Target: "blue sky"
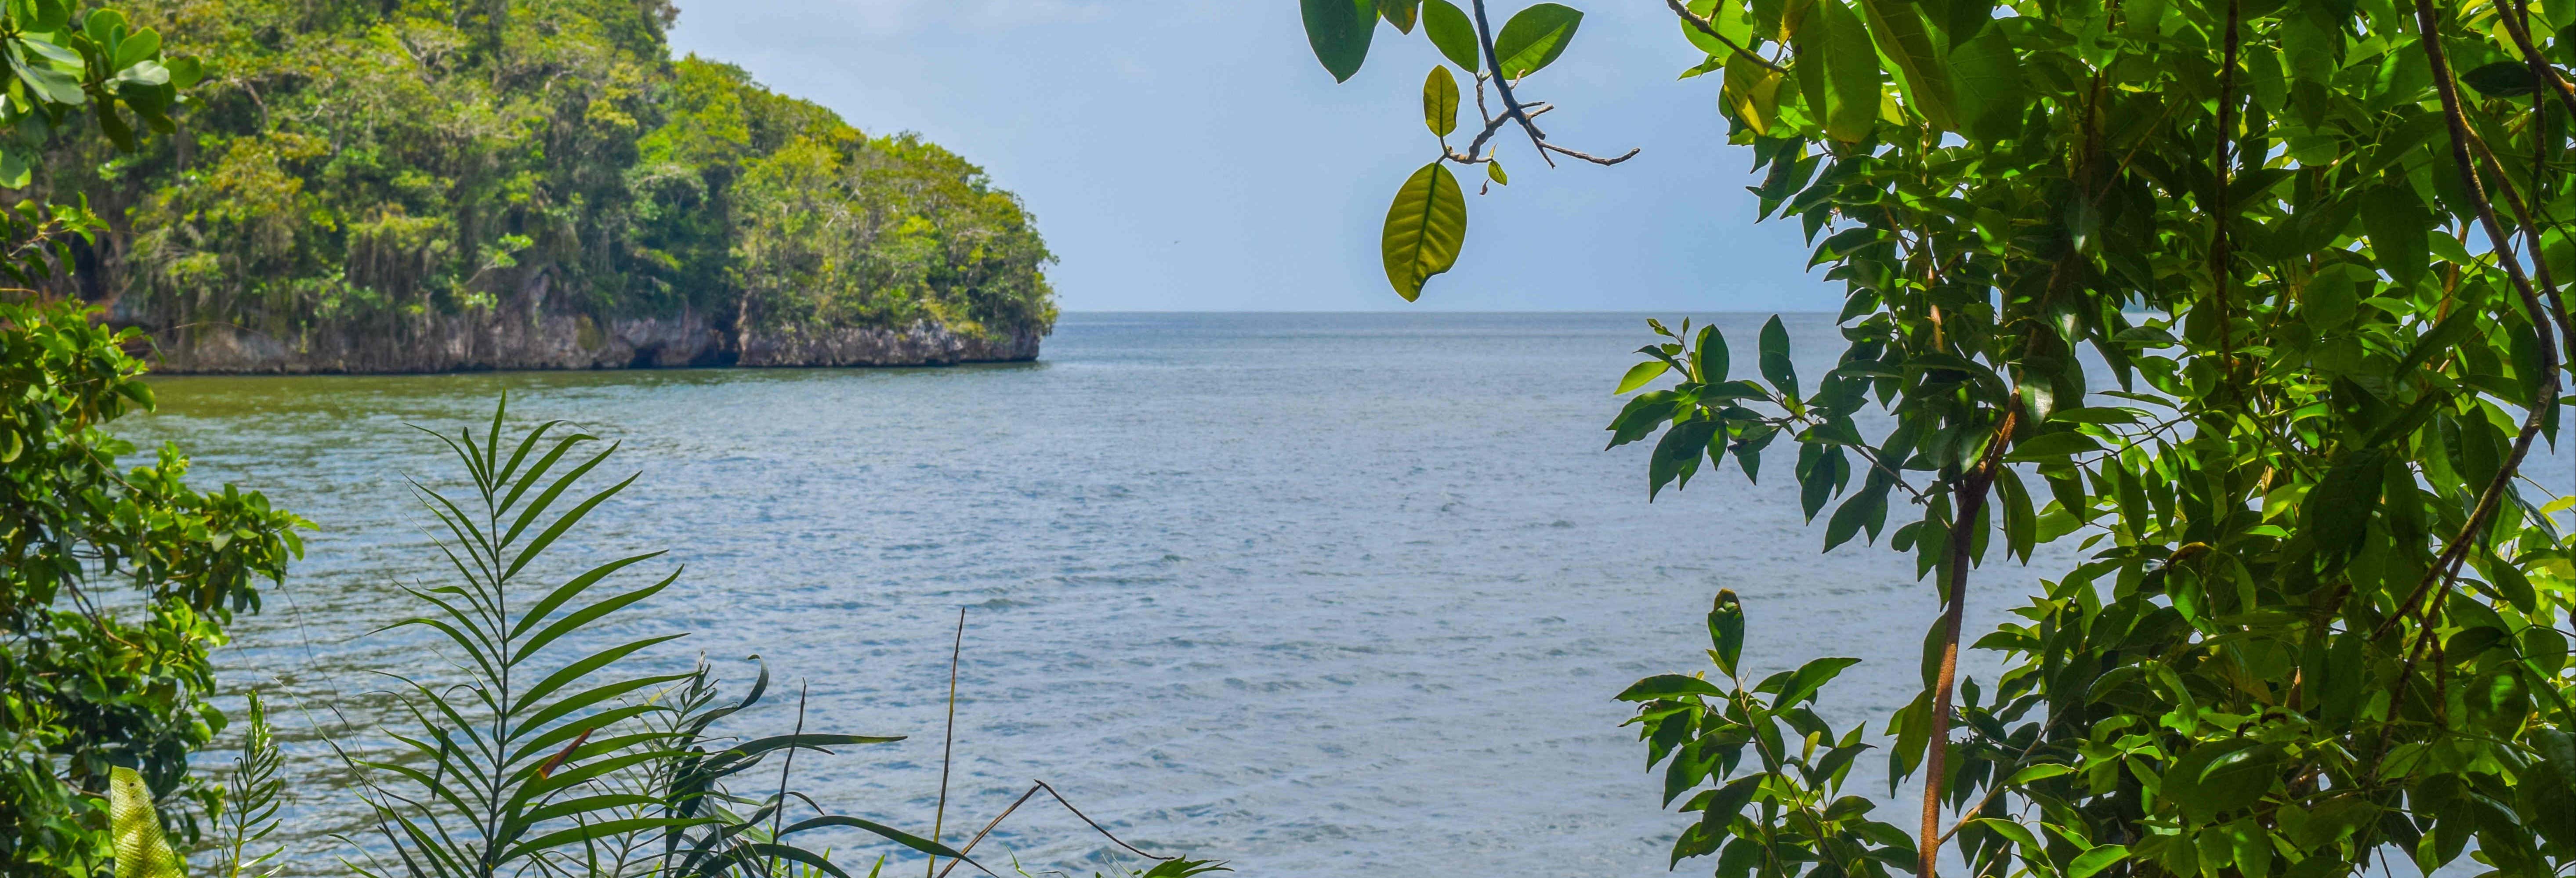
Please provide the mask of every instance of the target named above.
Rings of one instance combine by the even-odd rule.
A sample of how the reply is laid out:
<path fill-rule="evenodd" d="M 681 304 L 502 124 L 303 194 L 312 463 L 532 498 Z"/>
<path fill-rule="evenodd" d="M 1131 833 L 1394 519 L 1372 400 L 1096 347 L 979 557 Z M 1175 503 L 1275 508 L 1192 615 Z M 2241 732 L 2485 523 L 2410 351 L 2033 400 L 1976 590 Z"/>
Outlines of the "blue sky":
<path fill-rule="evenodd" d="M 1426 40 L 1381 28 L 1365 69 L 1337 86 L 1309 54 L 1293 0 L 683 0 L 674 48 L 742 65 L 770 87 L 827 105 L 869 132 L 914 130 L 965 155 L 1027 201 L 1061 263 L 1050 272 L 1065 310 L 1833 310 L 1839 295 L 1801 268 L 1805 254 L 1793 222 L 1752 223 L 1748 151 L 1725 144 L 1714 76 L 1679 82 L 1676 75 L 1699 60 L 1661 4 L 1636 0 L 1573 0 L 1589 14 L 1567 55 L 1523 85 L 1523 98 L 1557 103 L 1545 126 L 1555 141 L 1601 155 L 1642 147 L 1639 157 L 1612 169 L 1573 163 L 1549 170 L 1522 143 L 1501 153 L 1513 184 L 1469 199 L 1469 239 L 1459 268 L 1432 281 L 1419 304 L 1406 304 L 1387 289 L 1374 243 L 1392 190 L 1437 149 L 1420 119 L 1419 84 L 1437 56 Z M 1521 3 L 1505 0 L 1491 8 L 1498 22 Z"/>

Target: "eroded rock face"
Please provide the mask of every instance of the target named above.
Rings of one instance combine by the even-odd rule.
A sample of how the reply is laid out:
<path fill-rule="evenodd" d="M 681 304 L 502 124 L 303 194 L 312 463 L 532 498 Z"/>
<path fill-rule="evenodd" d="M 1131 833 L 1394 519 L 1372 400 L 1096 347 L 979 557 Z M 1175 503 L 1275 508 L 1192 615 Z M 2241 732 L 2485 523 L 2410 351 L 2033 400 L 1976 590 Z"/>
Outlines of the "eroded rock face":
<path fill-rule="evenodd" d="M 154 371 L 166 374 L 349 373 L 417 373 L 492 370 L 641 368 L 695 366 L 903 366 L 1034 360 L 1044 333 L 1027 329 L 988 339 L 959 333 L 928 321 L 901 328 L 758 331 L 730 331 L 699 311 L 683 309 L 677 314 L 596 320 L 587 315 L 547 312 L 547 281 L 542 275 L 513 300 L 488 311 L 459 315 L 422 315 L 386 321 L 336 326 L 283 337 L 231 326 L 209 325 L 157 328 L 145 321 L 130 320 L 152 331 Z"/>
<path fill-rule="evenodd" d="M 942 364 L 1034 360 L 1038 355 L 1041 337 L 1036 331 L 1017 331 L 995 339 L 961 335 L 941 325 L 920 322 L 903 329 L 864 328 L 741 333 L 737 364 L 747 366 L 848 366 L 902 364 Z"/>

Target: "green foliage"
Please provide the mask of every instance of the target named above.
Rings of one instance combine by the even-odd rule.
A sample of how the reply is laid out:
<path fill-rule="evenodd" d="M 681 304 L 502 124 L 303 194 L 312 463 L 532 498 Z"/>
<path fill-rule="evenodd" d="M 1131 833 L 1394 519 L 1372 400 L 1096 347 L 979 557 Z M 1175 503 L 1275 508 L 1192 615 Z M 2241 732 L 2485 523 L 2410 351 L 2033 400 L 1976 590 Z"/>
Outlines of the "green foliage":
<path fill-rule="evenodd" d="M 1494 38 L 1496 61 L 1491 67 L 1507 79 L 1518 80 L 1547 66 L 1561 56 L 1572 39 L 1581 20 L 1583 13 L 1556 3 L 1539 3 L 1513 15 Z"/>
<path fill-rule="evenodd" d="M 729 322 L 819 321 L 832 326 L 888 326 L 928 319 L 968 334 L 1048 327 L 1054 314 L 1041 268 L 1051 259 L 1015 196 L 992 187 L 979 169 L 912 136 L 865 137 L 817 105 L 772 94 L 729 65 L 670 57 L 664 33 L 677 11 L 662 0 L 473 3 L 442 0 L 141 0 L 126 12 L 201 59 L 206 78 L 180 118 L 186 134 L 113 158 L 69 128 L 46 142 L 54 157 L 38 180 L 44 192 L 85 195 L 115 222 L 97 246 L 81 248 L 77 275 L 55 286 L 113 303 L 119 320 L 169 328 L 219 321 L 290 340 L 324 328 L 393 334 L 416 315 L 474 312 L 541 288 L 553 308 L 601 317 L 695 310 Z"/>
<path fill-rule="evenodd" d="M 168 447 L 151 464 L 121 470 L 117 458 L 133 449 L 104 431 L 110 420 L 151 403 L 150 390 L 136 378 L 144 367 L 122 350 L 133 337 L 93 324 L 91 310 L 69 303 L 0 302 L 0 501 L 0 699 L 0 870 L 15 874 L 80 874 L 100 868 L 111 852 L 103 793 L 113 766 L 136 767 L 151 790 L 210 802 L 213 793 L 187 774 L 187 754 L 209 741 L 224 719 L 203 701 L 213 685 L 208 657 L 235 612 L 257 609 L 256 579 L 281 577 L 289 558 L 302 550 L 293 530 L 304 522 L 234 487 L 203 494 L 184 485 L 188 461 Z"/>
<path fill-rule="evenodd" d="M 472 428 L 436 437 L 454 453 L 471 486 L 461 500 L 415 484 L 423 506 L 446 530 L 439 547 L 457 576 L 451 585 L 405 588 L 422 612 L 388 627 L 425 629 L 450 648 L 459 681 L 402 681 L 395 696 L 418 730 L 395 734 L 390 753 L 346 756 L 359 775 L 382 845 L 350 868 L 365 876 L 487 876 L 568 871 L 588 875 L 770 876 L 791 862 L 847 878 L 822 855 L 796 847 L 785 837 L 826 826 L 864 829 L 934 856 L 963 857 L 944 845 L 859 818 L 824 815 L 780 826 L 792 804 L 785 780 L 765 799 L 729 793 L 723 781 L 795 751 L 896 741 L 900 738 L 802 732 L 724 745 L 707 734 L 714 723 L 756 703 L 768 689 L 766 670 L 739 703 L 719 706 L 710 669 L 658 674 L 625 671 L 645 649 L 685 635 L 660 635 L 570 654 L 563 651 L 675 583 L 679 570 L 641 587 L 608 593 L 612 579 L 662 551 L 611 560 L 550 585 L 532 587 L 545 552 L 637 477 L 582 496 L 574 487 L 615 452 L 575 453 L 596 438 L 547 421 L 505 446 L 503 404 L 479 441 Z"/>
<path fill-rule="evenodd" d="M 1774 439 L 1791 436 L 1803 509 L 1826 517 L 1825 546 L 1884 538 L 1938 585 L 1924 640 L 1923 691 L 1888 724 L 1891 778 L 1925 781 L 1924 823 L 1911 840 L 1838 788 L 1858 738 L 1799 711 L 1843 660 L 1821 660 L 1746 689 L 1736 675 L 1742 615 L 1722 594 L 1710 655 L 1731 685 L 1669 674 L 1632 688 L 1651 763 L 1666 765 L 1665 792 L 1702 816 L 1675 844 L 1674 859 L 1715 854 L 1718 876 L 1930 874 L 1947 843 L 1980 875 L 2328 878 L 2395 861 L 2430 872 L 2469 856 L 2502 877 L 2555 875 L 2576 864 L 2568 610 L 2576 601 L 2576 547 L 2563 532 L 2567 485 L 2522 470 L 2535 443 L 2559 440 L 2562 374 L 2576 337 L 2557 279 L 2576 277 L 2576 156 L 2568 139 L 2576 92 L 2549 60 L 2566 58 L 2576 6 L 2422 0 L 2266 3 L 2194 0 L 2102 4 L 1803 0 L 1669 2 L 1706 61 L 1685 76 L 1724 70 L 1717 103 L 1759 174 L 1757 218 L 1794 217 L 1847 301 L 1837 321 L 1849 345 L 1831 370 L 1802 385 L 1776 317 L 1758 339 L 1760 383 L 1728 377 L 1724 338 L 1664 328 L 1619 390 L 1636 393 L 1609 425 L 1612 446 L 1651 439 L 1649 494 L 1733 459 L 1752 478 Z M 1972 639 L 1962 629 L 1972 570 L 1994 556 L 2030 562 L 2043 544 L 2080 557 L 2071 568 L 1986 600 L 2023 601 L 2009 622 Z M 1534 111 L 1499 83 L 1500 124 L 1521 126 L 1544 154 L 1567 155 L 1526 119 Z M 1994 680 L 1958 679 L 1960 646 L 1989 651 L 2005 668 Z M 1884 436 L 1863 435 L 1860 417 L 1873 406 L 1893 417 Z"/>
<path fill-rule="evenodd" d="M 153 401 L 126 349 L 136 338 L 99 327 L 85 306 L 22 298 L 26 286 L 43 284 L 109 227 L 85 208 L 21 196 L 0 213 L 0 274 L 21 289 L 0 302 L 0 872 L 16 875 L 92 874 L 114 857 L 122 869 L 137 870 L 172 858 L 150 799 L 157 793 L 211 805 L 215 793 L 186 774 L 188 753 L 210 740 L 223 718 L 202 701 L 213 685 L 207 657 L 234 612 L 257 609 L 256 579 L 281 577 L 289 557 L 302 551 L 293 529 L 304 523 L 251 492 L 199 493 L 183 484 L 188 462 L 169 447 L 150 465 L 120 471 L 118 457 L 134 449 L 104 432 L 107 422 Z M 132 26 L 114 10 L 77 11 L 57 0 L 0 3 L 0 94 L 0 187 L 25 187 L 41 146 L 93 130 L 108 142 L 97 150 L 135 148 L 134 122 L 167 133 L 180 89 L 200 78 L 194 59 L 163 56 L 158 32 Z"/>
<path fill-rule="evenodd" d="M 666 189 L 644 208 L 653 223 L 642 241 L 659 252 L 700 254 L 667 261 L 683 273 L 664 282 L 671 289 L 733 290 L 740 301 L 705 301 L 699 307 L 736 309 L 754 327 L 772 331 L 841 326 L 900 326 L 927 319 L 967 333 L 1050 326 L 1056 314 L 1040 267 L 1052 259 L 1016 197 L 992 188 L 980 168 L 911 134 L 870 139 L 815 104 L 768 93 L 736 67 L 690 58 L 676 64 L 677 89 L 666 107 L 671 119 L 643 141 L 642 174 L 668 180 L 697 177 L 697 188 Z M 729 230 L 715 239 L 692 238 L 691 227 L 724 222 Z"/>

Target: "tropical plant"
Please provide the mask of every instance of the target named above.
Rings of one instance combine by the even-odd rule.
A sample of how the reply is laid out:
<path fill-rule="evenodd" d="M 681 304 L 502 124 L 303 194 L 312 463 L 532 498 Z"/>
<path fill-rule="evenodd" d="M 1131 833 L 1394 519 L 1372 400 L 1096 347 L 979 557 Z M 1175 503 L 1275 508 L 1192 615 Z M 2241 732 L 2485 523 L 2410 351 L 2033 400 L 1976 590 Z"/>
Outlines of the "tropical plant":
<path fill-rule="evenodd" d="M 1805 705 L 1849 660 L 1826 659 L 1743 686 L 1741 608 L 1722 594 L 1710 630 L 1722 686 L 1700 675 L 1651 677 L 1628 692 L 1668 795 L 1699 816 L 1674 844 L 1673 859 L 1715 854 L 1720 876 L 1933 874 L 1947 845 L 1978 875 L 2330 877 L 2401 859 L 2429 872 L 2468 857 L 2504 876 L 2556 875 L 2576 863 L 2576 760 L 2567 621 L 2576 575 L 2558 514 L 2576 503 L 2523 467 L 2536 442 L 2558 440 L 2562 376 L 2576 333 L 2556 279 L 2576 277 L 2569 129 L 2576 93 L 2555 63 L 2576 45 L 2576 3 L 2472 0 L 2015 0 L 1667 0 L 1685 37 L 1708 56 L 1684 76 L 1722 73 L 1718 105 L 1758 172 L 1758 217 L 1795 216 L 1846 299 L 1837 321 L 1849 347 L 1820 381 L 1802 386 L 1779 319 L 1761 329 L 1754 380 L 1736 377 L 1717 328 L 1664 327 L 1618 390 L 1637 393 L 1611 422 L 1612 446 L 1653 438 L 1648 495 L 1733 459 L 1754 478 L 1767 445 L 1789 436 L 1805 513 L 1826 515 L 1825 546 L 1883 536 L 1937 584 L 1917 697 L 1888 723 L 1890 777 L 1925 785 L 1914 838 L 1836 791 L 1864 739 L 1825 726 Z M 1482 0 L 1303 0 L 1310 42 L 1337 78 L 1358 70 L 1376 22 L 1413 23 L 1497 100 L 1467 152 L 1441 152 L 1398 196 L 1385 239 L 1390 278 L 1406 297 L 1454 261 L 1465 206 L 1445 164 L 1490 162 L 1495 133 L 1516 128 L 1542 156 L 1577 155 L 1548 141 L 1522 91 L 1575 34 L 1579 12 L 1543 2 L 1490 29 Z M 2032 560 L 2042 545 L 2084 555 L 2070 570 L 1983 599 L 2018 603 L 2013 620 L 1971 641 L 2006 668 L 1986 685 L 1958 678 L 1971 571 L 1993 556 Z M 1425 97 L 1434 136 L 1454 131 L 1455 92 L 1436 71 Z M 1893 417 L 1883 438 L 1861 432 L 1872 403 Z"/>
<path fill-rule="evenodd" d="M 658 674 L 627 671 L 649 648 L 684 636 L 670 633 L 591 649 L 591 635 L 671 586 L 680 570 L 630 590 L 606 593 L 613 577 L 665 553 L 656 551 L 608 561 L 540 588 L 529 581 L 548 570 L 544 553 L 638 477 L 581 496 L 575 485 L 615 454 L 617 445 L 585 456 L 574 453 L 596 438 L 547 421 L 504 446 L 505 399 L 479 439 L 470 427 L 440 438 L 463 467 L 468 487 L 460 500 L 414 481 L 421 503 L 445 529 L 438 546 L 456 577 L 449 585 L 405 587 L 422 612 L 387 627 L 433 632 L 457 671 L 453 680 L 400 680 L 394 698 L 417 729 L 397 734 L 390 752 L 344 755 L 359 775 L 379 843 L 363 847 L 349 867 L 363 875 L 449 878 L 528 874 L 709 876 L 772 875 L 791 863 L 846 877 L 822 855 L 795 846 L 785 837 L 826 826 L 863 829 L 933 856 L 963 857 L 943 845 L 868 820 L 832 814 L 785 823 L 795 797 L 783 767 L 777 791 L 761 799 L 734 794 L 724 783 L 774 757 L 837 746 L 893 742 L 902 738 L 803 732 L 724 744 L 708 736 L 712 724 L 756 703 L 768 689 L 766 669 L 741 701 L 721 707 L 709 668 Z"/>
<path fill-rule="evenodd" d="M 210 873 L 218 878 L 266 878 L 282 871 L 283 863 L 259 871 L 283 852 L 275 847 L 254 855 L 251 846 L 264 844 L 281 827 L 279 813 L 285 803 L 286 780 L 279 775 L 285 761 L 260 692 L 255 689 L 247 693 L 245 730 L 240 753 L 226 778 L 215 816 L 218 838 L 215 866 Z"/>

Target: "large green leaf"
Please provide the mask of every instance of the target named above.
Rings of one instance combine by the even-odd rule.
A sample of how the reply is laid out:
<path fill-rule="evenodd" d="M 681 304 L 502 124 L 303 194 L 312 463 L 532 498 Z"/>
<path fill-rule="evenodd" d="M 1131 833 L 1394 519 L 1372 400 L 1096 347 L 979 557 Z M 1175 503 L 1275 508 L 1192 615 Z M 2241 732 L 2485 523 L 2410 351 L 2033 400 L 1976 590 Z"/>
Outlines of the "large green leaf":
<path fill-rule="evenodd" d="M 2334 465 L 2310 493 L 2303 504 L 2304 524 L 2324 556 L 2337 564 L 2360 551 L 2369 520 L 2378 507 L 2384 480 L 2383 470 L 2389 451 L 2384 448 L 2369 448 L 2356 451 Z"/>
<path fill-rule="evenodd" d="M 1770 134 L 1778 120 L 1778 92 L 1783 80 L 1781 73 L 1760 63 L 1753 56 L 1734 52 L 1726 63 L 1720 98 L 1748 128 L 1758 135 Z"/>
<path fill-rule="evenodd" d="M 1631 368 L 1622 378 L 1614 390 L 1612 395 L 1623 395 L 1641 388 L 1670 369 L 1671 365 L 1664 360 L 1656 359 L 1642 362 Z"/>
<path fill-rule="evenodd" d="M 1798 379 L 1790 355 L 1789 339 L 1784 325 L 1779 316 L 1774 315 L 1763 326 L 1759 335 L 1759 367 L 1766 380 L 1784 396 L 1795 398 L 1800 395 Z"/>
<path fill-rule="evenodd" d="M 1837 140 L 1855 142 L 1868 138 L 1880 114 L 1882 93 L 1878 57 L 1865 22 L 1842 0 L 1817 0 L 1817 15 L 1824 44 L 1823 61 L 1830 104 L 1825 121 L 1827 134 Z M 1804 31 L 1798 37 L 1802 41 L 1812 38 Z"/>
<path fill-rule="evenodd" d="M 2497 61 L 2470 70 L 2460 76 L 2463 82 L 2489 97 L 2508 98 L 2528 95 L 2541 89 L 2541 82 L 2526 63 L 2519 61 Z"/>
<path fill-rule="evenodd" d="M 1427 279 L 1453 268 L 1461 248 L 1466 227 L 1466 210 L 1462 189 L 1443 163 L 1435 161 L 1416 171 L 1400 188 L 1389 209 L 1382 233 L 1383 262 L 1390 283 L 1406 301 L 1417 300 Z"/>
<path fill-rule="evenodd" d="M 2375 187 L 2361 198 L 2360 217 L 2369 237 L 2374 258 L 2380 268 L 2404 286 L 2412 286 L 2425 274 L 2429 257 L 2430 214 L 2411 189 L 2397 185 Z"/>
<path fill-rule="evenodd" d="M 2576 737 L 2564 731 L 2543 728 L 2533 730 L 2526 736 L 2537 757 L 2517 790 L 2530 825 L 2553 844 L 2576 850 Z"/>
<path fill-rule="evenodd" d="M 1712 324 L 1703 327 L 1696 338 L 1692 348 L 1692 364 L 1696 380 L 1705 384 L 1719 384 L 1727 381 L 1730 364 L 1730 353 L 1722 333 Z"/>
<path fill-rule="evenodd" d="M 1740 658 L 1744 640 L 1745 618 L 1739 597 L 1730 589 L 1721 589 L 1706 620 L 1712 646 L 1711 657 L 1723 672 L 1732 675 Z"/>
<path fill-rule="evenodd" d="M 2077 856 L 2065 873 L 2068 878 L 2088 878 L 2127 858 L 2130 852 L 2124 845 L 2101 845 L 2085 851 Z"/>
<path fill-rule="evenodd" d="M 1465 12 L 1447 0 L 1424 0 L 1422 7 L 1422 26 L 1425 34 L 1446 59 L 1463 71 L 1474 72 L 1483 70 L 1482 55 L 1474 24 Z"/>
<path fill-rule="evenodd" d="M 1583 17 L 1581 11 L 1556 3 L 1539 3 L 1515 13 L 1494 37 L 1494 49 L 1497 59 L 1496 67 L 1502 77 L 1508 80 L 1518 80 L 1549 65 L 1563 53 L 1575 34 Z"/>
<path fill-rule="evenodd" d="M 1360 69 L 1366 57 L 1379 15 L 1374 0 L 1301 0 L 1302 17 L 1309 43 L 1319 61 L 1339 81 L 1346 81 Z"/>
<path fill-rule="evenodd" d="M 1783 709 L 1814 697 L 1821 688 L 1835 678 L 1844 670 L 1859 663 L 1861 659 L 1848 657 L 1829 657 L 1811 660 L 1789 675 L 1779 688 L 1773 703 L 1774 709 Z"/>
<path fill-rule="evenodd" d="M 1721 426 L 1719 422 L 1707 420 L 1692 420 L 1675 424 L 1656 445 L 1650 457 L 1650 503 L 1664 485 L 1677 480 L 1685 487 L 1703 459 L 1709 443 Z"/>
<path fill-rule="evenodd" d="M 1626 701 L 1665 700 L 1691 696 L 1726 696 L 1726 691 L 1703 679 L 1675 674 L 1664 674 L 1640 680 L 1617 695 L 1616 699 Z"/>
<path fill-rule="evenodd" d="M 1905 0 L 1860 0 L 1869 29 L 1880 51 L 1897 65 L 1898 83 L 1908 106 L 1935 128 L 1946 131 L 1961 130 L 1952 89 L 1953 75 L 1938 51 L 1916 3 Z"/>

